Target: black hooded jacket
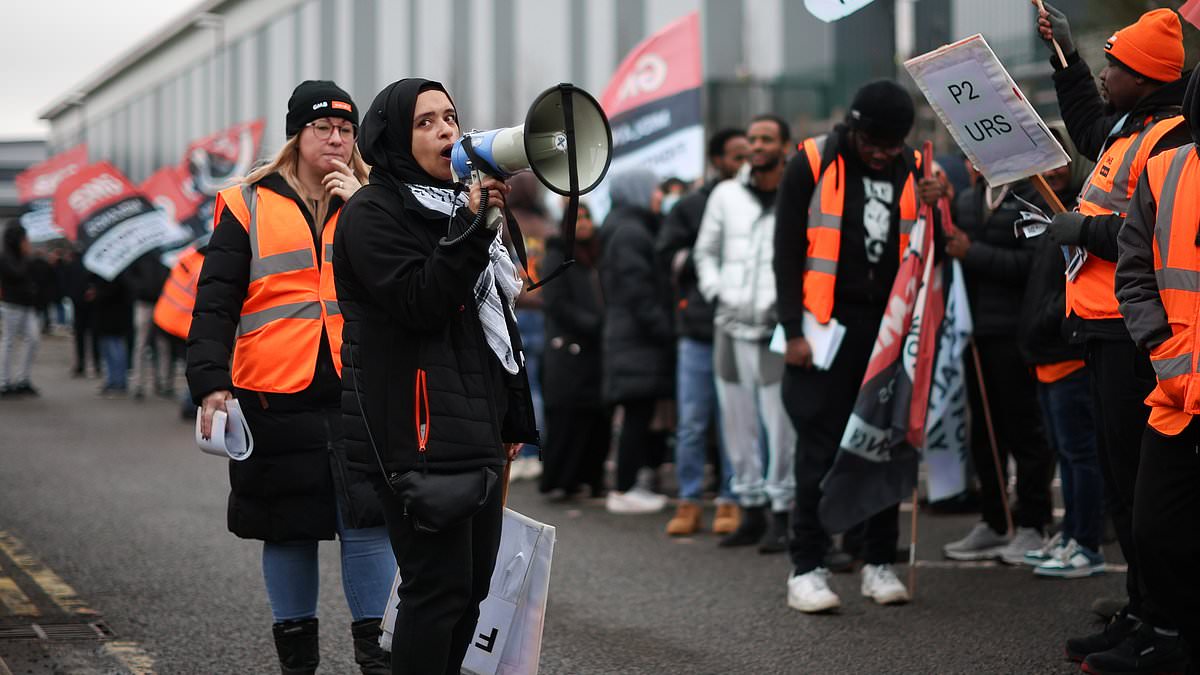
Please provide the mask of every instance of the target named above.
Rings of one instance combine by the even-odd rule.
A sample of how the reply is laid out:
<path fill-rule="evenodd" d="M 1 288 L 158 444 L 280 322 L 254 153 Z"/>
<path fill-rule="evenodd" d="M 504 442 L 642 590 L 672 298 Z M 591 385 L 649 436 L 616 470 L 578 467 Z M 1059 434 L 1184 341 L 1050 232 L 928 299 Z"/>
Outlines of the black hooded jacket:
<path fill-rule="evenodd" d="M 1158 207 L 1149 182 L 1143 178 L 1139 182 L 1131 203 L 1126 225 L 1121 231 L 1118 240 L 1120 254 L 1116 272 L 1116 293 L 1125 324 L 1135 343 L 1145 351 L 1151 351 L 1173 336 L 1161 298 L 1155 268 L 1155 254 L 1153 246 Z M 1187 151 L 1199 154 L 1200 138 L 1200 70 L 1190 78 L 1183 106 L 1183 112 L 1191 138 Z M 1197 185 L 1179 185 L 1177 199 L 1197 199 Z M 1196 223 L 1181 223 L 1175 221 L 1173 227 L 1197 227 Z M 1186 326 L 1194 330 L 1197 326 Z"/>
<path fill-rule="evenodd" d="M 1064 69 L 1054 58 L 1055 70 L 1053 77 L 1061 113 L 1069 134 L 1081 155 L 1094 162 L 1114 140 L 1143 131 L 1149 121 L 1179 115 L 1189 74 L 1174 82 L 1167 83 L 1142 99 L 1134 106 L 1120 132 L 1112 134 L 1112 130 L 1125 114 L 1114 110 L 1103 101 L 1087 64 L 1075 52 L 1067 57 L 1068 66 Z M 1083 228 L 1083 243 L 1089 254 L 1114 263 L 1118 255 L 1117 237 L 1125 219 L 1117 215 L 1089 217 Z M 1128 340 L 1128 335 L 1121 319 L 1083 320 L 1073 314 L 1067 318 L 1066 330 L 1073 342 L 1091 339 Z M 1191 141 L 1185 125 L 1180 125 L 1162 138 L 1153 150 L 1152 155 Z"/>
<path fill-rule="evenodd" d="M 712 342 L 714 333 L 714 307 L 706 301 L 699 289 L 698 279 L 691 252 L 697 238 L 709 195 L 719 181 L 714 180 L 680 200 L 667 216 L 658 237 L 656 248 L 660 259 L 669 269 L 677 253 L 682 250 L 689 250 L 681 271 L 674 275 L 674 297 L 672 303 L 675 307 L 676 327 L 678 334 L 684 337 L 705 342 Z"/>
<path fill-rule="evenodd" d="M 28 307 L 33 307 L 38 304 L 38 290 L 32 266 L 32 259 L 21 252 L 20 247 L 26 233 L 22 227 L 9 227 L 3 233 L 3 249 L 0 253 L 0 300 L 6 303 Z"/>
<path fill-rule="evenodd" d="M 342 407 L 348 457 L 353 467 L 378 473 L 381 461 L 389 474 L 427 465 L 431 470 L 458 470 L 483 466 L 502 467 L 506 460 L 502 443 L 538 441 L 526 371 L 510 376 L 487 345 L 474 298 L 475 281 L 489 263 L 488 248 L 496 232 L 481 226 L 457 247 L 442 245 L 443 237 L 463 234 L 475 216 L 465 207 L 446 207 L 446 215 L 417 198 L 409 185 L 451 188 L 422 171 L 412 154 L 412 121 L 417 95 L 430 88 L 445 91 L 440 84 L 413 78 L 391 84 L 378 95 L 364 118 L 358 147 L 372 168 L 370 183 L 357 192 L 344 208 L 334 240 L 334 265 L 337 296 L 344 317 Z M 514 351 L 520 352 L 520 337 L 511 314 L 508 329 Z M 419 429 L 427 433 L 427 449 L 419 452 Z"/>

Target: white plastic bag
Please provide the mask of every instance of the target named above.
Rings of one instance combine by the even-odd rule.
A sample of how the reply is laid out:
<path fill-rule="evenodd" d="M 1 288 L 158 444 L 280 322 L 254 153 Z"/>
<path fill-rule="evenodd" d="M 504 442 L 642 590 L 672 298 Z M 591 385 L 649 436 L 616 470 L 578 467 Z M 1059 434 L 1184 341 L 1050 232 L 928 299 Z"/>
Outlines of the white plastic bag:
<path fill-rule="evenodd" d="M 462 672 L 472 675 L 532 675 L 538 672 L 542 636 L 556 529 L 509 509 L 505 509 L 500 547 L 491 580 L 489 595 L 481 604 L 479 622 L 464 661 Z M 384 617 L 380 646 L 389 651 L 399 603 L 390 602 Z M 389 597 L 395 599 L 400 580 L 398 572 Z"/>

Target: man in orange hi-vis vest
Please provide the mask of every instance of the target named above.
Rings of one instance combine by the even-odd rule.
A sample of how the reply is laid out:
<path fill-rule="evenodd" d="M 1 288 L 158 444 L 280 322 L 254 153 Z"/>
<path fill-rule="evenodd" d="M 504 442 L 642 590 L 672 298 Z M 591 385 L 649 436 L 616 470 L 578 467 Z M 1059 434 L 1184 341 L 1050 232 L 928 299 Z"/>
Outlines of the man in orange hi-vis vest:
<path fill-rule="evenodd" d="M 1098 163 L 1081 191 L 1077 211 L 1057 215 L 1047 232 L 1058 244 L 1082 248 L 1088 256 L 1078 272 L 1067 279 L 1065 331 L 1072 342 L 1085 344 L 1085 360 L 1091 376 L 1101 469 L 1105 479 L 1106 503 L 1124 556 L 1129 565 L 1126 583 L 1128 604 L 1102 632 L 1066 641 L 1068 657 L 1081 662 L 1093 653 L 1131 649 L 1141 622 L 1169 631 L 1169 620 L 1161 614 L 1146 590 L 1132 528 L 1132 510 L 1143 428 L 1150 410 L 1142 402 L 1154 387 L 1154 373 L 1145 354 L 1134 345 L 1120 315 L 1114 289 L 1118 231 L 1123 223 L 1136 183 L 1151 156 L 1191 140 L 1179 111 L 1187 81 L 1181 79 L 1184 56 L 1180 18 L 1170 8 L 1146 12 L 1136 23 L 1115 32 L 1105 43 L 1106 66 L 1100 75 L 1101 91 L 1097 91 L 1091 72 L 1074 48 L 1066 16 L 1047 3 L 1037 22 L 1043 40 L 1055 39 L 1066 55 L 1066 66 L 1053 56 L 1055 85 L 1062 115 L 1070 136 L 1082 155 Z"/>
<path fill-rule="evenodd" d="M 794 571 L 788 581 L 788 606 L 803 612 L 826 612 L 840 606 L 840 598 L 828 587 L 830 536 L 818 518 L 822 480 L 830 470 L 862 384 L 888 298 L 919 211 L 919 199 L 934 205 L 944 192 L 937 178 L 920 179 L 918 155 L 903 141 L 911 130 L 915 114 L 911 95 L 890 79 L 868 83 L 856 93 L 845 122 L 828 134 L 804 141 L 785 171 L 776 208 L 774 266 L 778 317 L 787 337 L 782 394 L 785 407 L 796 430 L 795 474 L 796 482 L 790 549 Z M 862 526 L 863 594 L 884 605 L 908 601 L 908 591 L 893 572 L 899 530 L 898 505 L 870 517 Z M 846 328 L 845 336 L 828 370 L 814 369 L 809 330 L 833 320 Z"/>
<path fill-rule="evenodd" d="M 1192 75 L 1184 103 L 1184 113 L 1194 142 L 1151 158 L 1134 194 L 1125 227 L 1120 232 L 1116 285 L 1122 313 L 1134 342 L 1149 353 L 1158 384 L 1145 402 L 1152 408 L 1143 438 L 1133 513 L 1134 536 L 1149 591 L 1169 618 L 1176 622 L 1191 650 L 1192 667 L 1200 663 L 1200 584 L 1195 577 L 1196 560 L 1200 557 L 1200 489 L 1200 426 L 1194 422 L 1200 410 L 1198 363 L 1200 319 L 1200 207 L 1200 154 L 1195 143 L 1200 141 L 1200 75 Z"/>

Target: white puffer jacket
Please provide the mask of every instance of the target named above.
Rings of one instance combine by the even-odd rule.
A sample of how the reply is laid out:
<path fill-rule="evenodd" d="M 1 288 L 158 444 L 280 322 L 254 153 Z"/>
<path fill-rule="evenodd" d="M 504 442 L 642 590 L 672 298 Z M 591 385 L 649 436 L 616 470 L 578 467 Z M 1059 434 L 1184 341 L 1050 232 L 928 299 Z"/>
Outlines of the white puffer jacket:
<path fill-rule="evenodd" d="M 750 167 L 746 164 L 735 178 L 718 183 L 709 197 L 693 252 L 701 294 L 716 306 L 715 325 L 735 338 L 747 340 L 764 340 L 770 337 L 776 326 L 776 290 L 773 269 L 773 247 L 775 220 L 773 209 L 764 209 L 760 201 L 749 188 Z"/>

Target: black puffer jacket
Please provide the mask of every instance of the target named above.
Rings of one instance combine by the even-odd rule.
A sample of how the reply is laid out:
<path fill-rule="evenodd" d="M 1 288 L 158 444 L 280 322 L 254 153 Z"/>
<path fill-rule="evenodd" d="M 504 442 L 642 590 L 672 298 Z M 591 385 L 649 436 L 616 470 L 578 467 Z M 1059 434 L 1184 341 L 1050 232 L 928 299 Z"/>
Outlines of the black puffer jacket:
<path fill-rule="evenodd" d="M 350 462 L 356 469 L 380 471 L 374 445 L 389 473 L 415 469 L 422 459 L 433 470 L 456 470 L 485 466 L 502 467 L 506 461 L 502 443 L 538 442 L 526 370 L 510 376 L 487 345 L 474 298 L 474 284 L 489 261 L 488 249 L 495 232 L 482 227 L 456 248 L 440 246 L 451 217 L 425 208 L 399 181 L 376 164 L 369 184 L 357 192 L 344 209 L 334 241 L 334 265 L 337 293 L 344 318 L 342 407 Z M 450 228 L 461 234 L 473 217 L 466 208 L 458 208 Z M 427 434 L 427 450 L 418 450 L 418 422 L 414 411 L 418 411 Z M 508 330 L 514 350 L 520 351 L 520 338 L 510 314 Z"/>
<path fill-rule="evenodd" d="M 1033 241 L 1014 236 L 1014 224 L 1020 217 L 1021 204 L 1010 193 L 1006 193 L 999 206 L 992 212 L 986 204 L 987 185 L 981 179 L 975 186 L 960 193 L 955 200 L 955 223 L 972 241 L 962 263 L 975 335 L 982 337 L 1014 337 L 1017 331 L 1027 279 L 1036 245 Z M 1031 201 L 1034 196 L 1026 183 L 1020 183 L 1013 190 L 1023 198 Z"/>
<path fill-rule="evenodd" d="M 244 412 L 255 440 L 255 451 L 248 460 L 229 463 L 231 490 L 228 507 L 228 528 L 239 537 L 277 541 L 335 538 L 335 509 L 341 501 L 343 522 L 349 529 L 383 525 L 382 511 L 367 475 L 348 469 L 342 439 L 339 378 L 335 370 L 327 336 L 323 331 L 311 385 L 296 394 L 261 393 L 233 387 L 230 367 L 238 322 L 248 287 L 251 250 L 248 233 L 227 208 L 218 216 L 199 279 L 187 353 L 187 379 L 196 403 L 215 390 L 232 390 Z M 282 177 L 275 173 L 264 178 L 259 185 L 296 201 L 314 233 L 314 248 L 320 244 L 309 211 Z M 336 196 L 328 211 L 330 219 L 342 205 Z M 315 255 L 320 266 L 325 256 Z"/>
<path fill-rule="evenodd" d="M 601 278 L 607 308 L 604 329 L 604 394 L 606 402 L 615 403 L 635 399 L 672 397 L 674 390 L 675 353 L 669 304 L 669 282 L 655 252 L 655 241 L 658 217 L 647 210 L 624 206 L 614 209 L 607 217 L 601 230 L 602 251 Z"/>
<path fill-rule="evenodd" d="M 604 307 L 598 272 L 590 256 L 580 251 L 575 264 L 566 269 L 559 278 L 546 285 L 542 291 L 545 317 L 545 350 L 543 356 L 543 395 L 548 406 L 574 408 L 602 406 L 602 347 Z M 555 270 L 564 258 L 564 244 L 560 238 L 547 240 L 544 269 Z M 578 248 L 590 248 L 594 241 L 579 241 Z"/>
<path fill-rule="evenodd" d="M 678 251 L 688 250 L 685 262 L 673 280 L 673 304 L 675 308 L 676 327 L 680 336 L 711 343 L 714 333 L 714 307 L 706 301 L 699 289 L 698 279 L 691 253 L 699 232 L 708 198 L 718 181 L 712 181 L 680 200 L 667 216 L 659 234 L 656 248 L 662 264 L 669 272 Z"/>

